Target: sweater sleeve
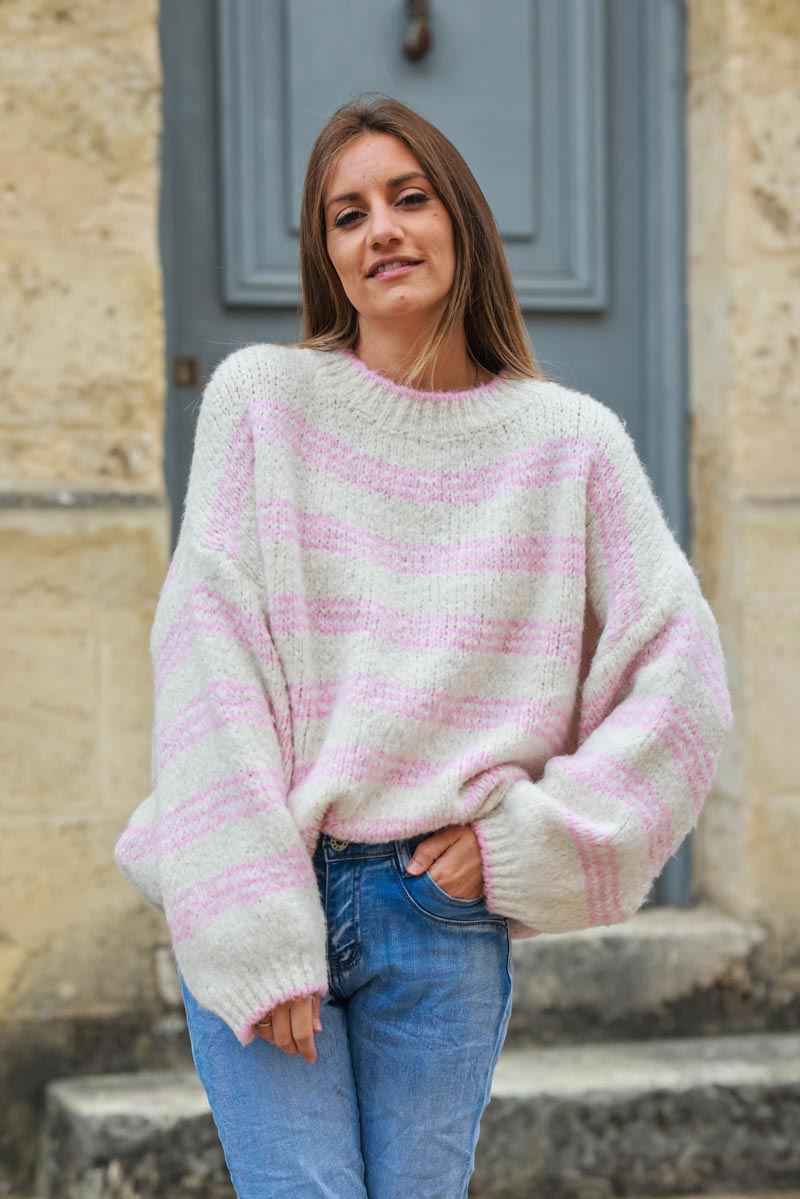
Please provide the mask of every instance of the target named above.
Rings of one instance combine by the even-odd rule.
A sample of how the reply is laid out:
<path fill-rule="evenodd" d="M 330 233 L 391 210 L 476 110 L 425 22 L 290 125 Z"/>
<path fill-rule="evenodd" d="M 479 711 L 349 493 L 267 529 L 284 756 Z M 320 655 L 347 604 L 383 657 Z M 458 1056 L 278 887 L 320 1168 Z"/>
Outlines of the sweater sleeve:
<path fill-rule="evenodd" d="M 624 921 L 642 905 L 662 868 L 696 824 L 733 718 L 718 627 L 693 568 L 671 531 L 623 421 L 604 405 L 586 482 L 586 626 L 595 630 L 580 694 L 575 751 L 550 757 L 540 777 L 514 780 L 495 808 L 473 822 L 481 853 L 488 908 L 509 917 L 512 929 L 524 924 L 524 935 L 561 932 Z"/>
<path fill-rule="evenodd" d="M 283 999 L 328 992 L 325 921 L 313 863 L 286 803 L 293 763 L 291 714 L 285 676 L 268 627 L 263 559 L 258 538 L 254 492 L 254 445 L 246 400 L 256 386 L 245 348 L 228 356 L 216 369 L 202 396 L 179 539 L 156 609 L 150 643 L 154 680 L 151 792 L 118 841 L 113 854 L 119 869 L 146 900 L 164 911 L 179 971 L 197 1001 L 225 1021 L 243 1046 L 254 1039 L 252 1024 Z"/>

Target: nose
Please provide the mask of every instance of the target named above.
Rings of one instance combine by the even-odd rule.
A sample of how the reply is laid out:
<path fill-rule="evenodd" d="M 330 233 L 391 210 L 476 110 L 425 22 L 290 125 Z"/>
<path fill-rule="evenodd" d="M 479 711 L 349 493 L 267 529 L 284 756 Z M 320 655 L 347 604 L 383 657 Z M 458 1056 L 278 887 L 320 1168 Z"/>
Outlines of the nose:
<path fill-rule="evenodd" d="M 368 231 L 368 238 L 371 246 L 384 244 L 393 238 L 401 239 L 403 235 L 403 229 L 397 214 L 390 205 L 380 203 L 374 207 L 369 218 Z"/>

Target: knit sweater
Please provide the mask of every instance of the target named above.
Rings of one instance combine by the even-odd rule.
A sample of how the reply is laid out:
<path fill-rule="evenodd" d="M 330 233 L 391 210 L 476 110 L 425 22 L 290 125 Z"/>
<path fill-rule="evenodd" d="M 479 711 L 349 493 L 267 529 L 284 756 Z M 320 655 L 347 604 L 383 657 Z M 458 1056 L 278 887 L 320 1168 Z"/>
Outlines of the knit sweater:
<path fill-rule="evenodd" d="M 640 908 L 662 868 L 697 821 L 733 718 L 718 628 L 692 566 L 676 541 L 623 421 L 604 402 L 555 382 L 516 378 L 505 371 L 473 389 L 438 393 L 399 386 L 345 350 L 329 352 L 264 343 L 237 348 L 217 366 L 202 395 L 179 539 L 157 603 L 150 641 L 154 686 L 151 787 L 116 842 L 113 860 L 139 895 L 164 913 L 177 963 L 192 994 L 248 1044 L 256 1021 L 283 999 L 327 992 L 326 921 L 311 858 L 320 835 L 373 843 L 434 831 L 447 824 L 471 825 L 479 846 L 488 911 L 505 916 L 512 939 L 618 923 Z"/>

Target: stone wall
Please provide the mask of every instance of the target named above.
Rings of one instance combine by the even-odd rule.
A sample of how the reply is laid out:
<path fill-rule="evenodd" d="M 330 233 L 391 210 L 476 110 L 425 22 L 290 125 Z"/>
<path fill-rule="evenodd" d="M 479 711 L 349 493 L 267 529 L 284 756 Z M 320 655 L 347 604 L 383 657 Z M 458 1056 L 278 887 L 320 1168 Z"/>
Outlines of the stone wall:
<path fill-rule="evenodd" d="M 702 893 L 730 912 L 765 923 L 796 947 L 800 939 L 800 757 L 797 753 L 798 673 L 800 669 L 800 358 L 800 5 L 794 0 L 688 0 L 689 304 L 692 436 L 691 487 L 695 559 L 722 630 L 733 691 L 736 723 L 696 840 L 696 882 Z"/>
<path fill-rule="evenodd" d="M 8 1091 L 20 1099 L 43 1076 L 59 1073 L 58 1029 L 127 1010 L 137 999 L 125 939 L 151 942 L 160 935 L 158 914 L 143 913 L 112 862 L 112 848 L 122 822 L 148 788 L 151 697 L 148 640 L 153 608 L 166 566 L 170 538 L 162 469 L 164 405 L 164 326 L 158 230 L 160 67 L 157 0 L 4 0 L 0 7 L 0 162 L 0 264 L 5 332 L 0 344 L 0 610 L 2 800 L 0 804 L 0 874 L 4 886 L 0 924 L 0 1057 L 3 1062 L 0 1160 L 9 1137 L 25 1142 L 6 1101 Z M 138 970 L 142 989 L 150 972 Z"/>

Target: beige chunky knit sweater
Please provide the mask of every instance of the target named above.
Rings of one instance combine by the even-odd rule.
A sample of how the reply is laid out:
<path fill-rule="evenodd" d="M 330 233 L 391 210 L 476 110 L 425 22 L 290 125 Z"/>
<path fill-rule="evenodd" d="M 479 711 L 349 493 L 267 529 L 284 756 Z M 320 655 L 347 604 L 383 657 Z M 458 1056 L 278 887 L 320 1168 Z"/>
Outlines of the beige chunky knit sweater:
<path fill-rule="evenodd" d="M 428 393 L 396 385 L 351 354 L 254 343 L 232 353 L 217 367 L 203 394 L 180 536 L 157 606 L 151 637 L 154 689 L 151 792 L 133 813 L 115 845 L 114 861 L 141 897 L 164 912 L 179 968 L 193 994 L 249 1044 L 260 1015 L 287 998 L 327 990 L 326 927 L 311 858 L 321 831 L 346 840 L 376 842 L 433 831 L 448 823 L 471 824 L 479 840 L 488 908 L 507 917 L 512 939 L 622 921 L 640 907 L 666 861 L 696 823 L 733 718 L 718 628 L 691 565 L 674 538 L 622 420 L 602 402 L 556 383 L 500 376 L 469 391 Z"/>

